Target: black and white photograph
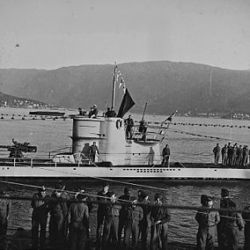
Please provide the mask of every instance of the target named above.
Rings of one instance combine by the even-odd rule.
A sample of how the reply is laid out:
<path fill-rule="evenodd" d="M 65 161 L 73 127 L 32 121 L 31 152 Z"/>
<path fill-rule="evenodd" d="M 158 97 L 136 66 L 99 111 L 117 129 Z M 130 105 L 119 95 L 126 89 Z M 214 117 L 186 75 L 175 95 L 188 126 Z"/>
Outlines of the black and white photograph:
<path fill-rule="evenodd" d="M 0 0 L 0 250 L 250 250 L 250 123 L 250 0 L 56 0 Z"/>

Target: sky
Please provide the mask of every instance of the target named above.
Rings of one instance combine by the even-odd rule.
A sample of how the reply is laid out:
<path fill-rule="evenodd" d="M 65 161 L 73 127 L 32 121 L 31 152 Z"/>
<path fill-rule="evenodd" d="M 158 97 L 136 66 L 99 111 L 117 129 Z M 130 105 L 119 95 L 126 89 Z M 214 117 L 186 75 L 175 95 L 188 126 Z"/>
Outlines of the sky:
<path fill-rule="evenodd" d="M 0 0 L 0 68 L 25 68 L 54 69 L 67 66 L 90 64 L 106 64 L 166 60 L 171 61 L 200 63 L 224 68 L 245 70 L 250 68 L 250 0 Z"/>

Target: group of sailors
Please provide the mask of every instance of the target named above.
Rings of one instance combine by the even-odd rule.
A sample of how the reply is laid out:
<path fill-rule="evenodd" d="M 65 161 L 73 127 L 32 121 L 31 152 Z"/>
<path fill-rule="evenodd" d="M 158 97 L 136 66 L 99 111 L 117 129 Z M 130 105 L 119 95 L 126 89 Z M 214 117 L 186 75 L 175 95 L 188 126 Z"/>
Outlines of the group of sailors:
<path fill-rule="evenodd" d="M 247 145 L 241 146 L 243 145 L 239 145 L 236 143 L 232 146 L 230 142 L 226 144 L 221 148 L 218 142 L 215 147 L 213 149 L 214 159 L 214 163 L 219 165 L 220 160 L 220 156 L 222 159 L 222 165 L 226 166 L 237 167 L 245 167 L 248 165 L 249 159 L 249 149 Z"/>
<path fill-rule="evenodd" d="M 126 134 L 126 138 L 128 139 L 132 139 L 133 138 L 134 130 L 134 122 L 130 114 L 126 120 L 125 118 L 125 124 L 126 128 L 125 130 Z M 146 134 L 148 126 L 146 121 L 144 119 L 140 119 L 142 120 L 139 122 L 138 132 L 142 135 L 141 140 L 146 141 Z"/>
<path fill-rule="evenodd" d="M 239 231 L 244 230 L 245 241 L 244 246 L 244 250 L 250 250 L 250 206 L 247 206 L 242 214 L 236 211 L 236 205 L 229 197 L 229 191 L 223 188 L 221 191 L 220 207 L 220 211 L 213 210 L 213 198 L 209 196 L 205 195 L 201 195 L 201 207 L 196 214 L 195 218 L 199 225 L 198 229 L 197 238 L 197 250 L 213 250 L 215 241 L 216 233 L 217 231 L 218 245 L 218 250 L 235 250 L 239 249 Z"/>
<path fill-rule="evenodd" d="M 124 194 L 118 198 L 114 192 L 110 191 L 108 183 L 104 183 L 102 190 L 97 193 L 97 201 L 96 246 L 96 250 L 123 249 L 138 249 L 139 247 L 143 250 L 149 249 L 148 238 L 150 238 L 150 249 L 155 250 L 159 249 L 164 250 L 168 249 L 168 223 L 170 220 L 170 214 L 166 206 L 163 201 L 163 196 L 159 193 L 154 194 L 154 203 L 150 203 L 149 196 L 145 191 L 141 190 L 137 191 L 137 197 L 133 197 L 127 187 L 124 188 Z M 82 250 L 86 249 L 87 243 L 90 236 L 90 228 L 94 228 L 90 223 L 90 212 L 92 211 L 94 202 L 83 190 L 79 190 L 71 195 L 65 190 L 65 186 L 59 182 L 50 196 L 47 195 L 45 187 L 39 187 L 38 192 L 33 195 L 31 203 L 33 209 L 32 216 L 32 250 L 45 249 L 46 245 L 46 230 L 48 217 L 50 218 L 49 223 L 49 235 L 48 239 L 53 250 L 58 249 Z M 220 210 L 213 209 L 213 198 L 206 195 L 201 195 L 201 205 L 196 214 L 195 218 L 198 223 L 197 242 L 197 250 L 213 250 L 215 243 L 215 236 L 217 231 L 218 245 L 220 250 L 235 250 L 239 249 L 239 232 L 244 229 L 245 237 L 245 241 L 244 250 L 250 250 L 250 206 L 246 207 L 241 215 L 236 209 L 236 205 L 229 197 L 229 191 L 226 189 L 221 189 Z M 9 208 L 7 204 L 1 204 L 0 223 L 0 237 L 7 232 L 7 228 L 9 212 Z"/>
<path fill-rule="evenodd" d="M 116 249 L 119 247 L 126 249 L 138 249 L 139 238 L 141 242 L 141 249 L 148 249 L 147 245 L 149 233 L 151 233 L 151 249 L 155 250 L 160 248 L 166 250 L 168 238 L 167 236 L 168 228 L 167 224 L 170 220 L 170 215 L 166 206 L 163 206 L 163 197 L 160 193 L 155 194 L 153 206 L 150 206 L 149 195 L 140 189 L 137 197 L 132 197 L 130 191 L 126 186 L 124 189 L 124 194 L 118 198 L 115 193 L 109 190 L 109 184 L 104 182 L 102 190 L 97 193 L 97 201 L 98 205 L 97 212 L 96 243 L 96 249 Z M 89 214 L 94 206 L 84 191 L 78 191 L 72 199 L 65 190 L 65 186 L 59 183 L 55 188 L 50 197 L 46 195 L 46 191 L 45 187 L 39 188 L 38 192 L 34 194 L 31 204 L 33 209 L 32 218 L 32 243 L 33 249 L 44 249 L 46 240 L 46 229 L 48 214 L 50 214 L 49 229 L 49 241 L 53 249 L 66 249 L 67 243 L 70 250 L 81 250 L 86 249 L 86 244 L 89 237 Z M 149 232 L 149 226 L 151 226 L 151 232 Z M 132 237 L 132 242 L 129 241 Z"/>

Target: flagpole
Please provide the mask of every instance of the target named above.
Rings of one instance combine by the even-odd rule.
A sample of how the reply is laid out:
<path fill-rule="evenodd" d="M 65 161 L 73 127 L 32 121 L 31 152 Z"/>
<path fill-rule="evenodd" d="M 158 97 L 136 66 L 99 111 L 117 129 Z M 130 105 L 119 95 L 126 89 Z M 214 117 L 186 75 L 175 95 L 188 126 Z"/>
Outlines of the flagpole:
<path fill-rule="evenodd" d="M 140 120 L 144 120 L 145 112 L 147 107 L 147 103 L 146 101 L 144 108 L 142 116 L 142 119 Z"/>
<path fill-rule="evenodd" d="M 115 90 L 116 76 L 117 66 L 115 61 L 115 63 L 113 75 L 113 79 L 112 94 L 112 99 L 111 110 L 114 110 L 115 104 Z"/>

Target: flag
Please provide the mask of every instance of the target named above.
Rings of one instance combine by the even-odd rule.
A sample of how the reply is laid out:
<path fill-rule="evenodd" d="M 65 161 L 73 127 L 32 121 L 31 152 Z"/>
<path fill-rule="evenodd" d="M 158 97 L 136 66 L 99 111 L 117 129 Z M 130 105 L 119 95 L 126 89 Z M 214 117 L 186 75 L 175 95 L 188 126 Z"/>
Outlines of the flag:
<path fill-rule="evenodd" d="M 125 114 L 135 103 L 132 98 L 127 89 L 126 89 L 119 109 L 117 117 L 118 117 L 122 118 Z"/>
<path fill-rule="evenodd" d="M 170 115 L 166 120 L 167 121 L 173 122 L 172 121 L 173 116 L 174 117 L 177 112 L 176 110 L 175 112 Z"/>
<path fill-rule="evenodd" d="M 125 82 L 123 77 L 122 76 L 120 80 L 119 89 L 122 85 L 124 93 L 124 95 L 126 91 L 126 87 Z"/>

